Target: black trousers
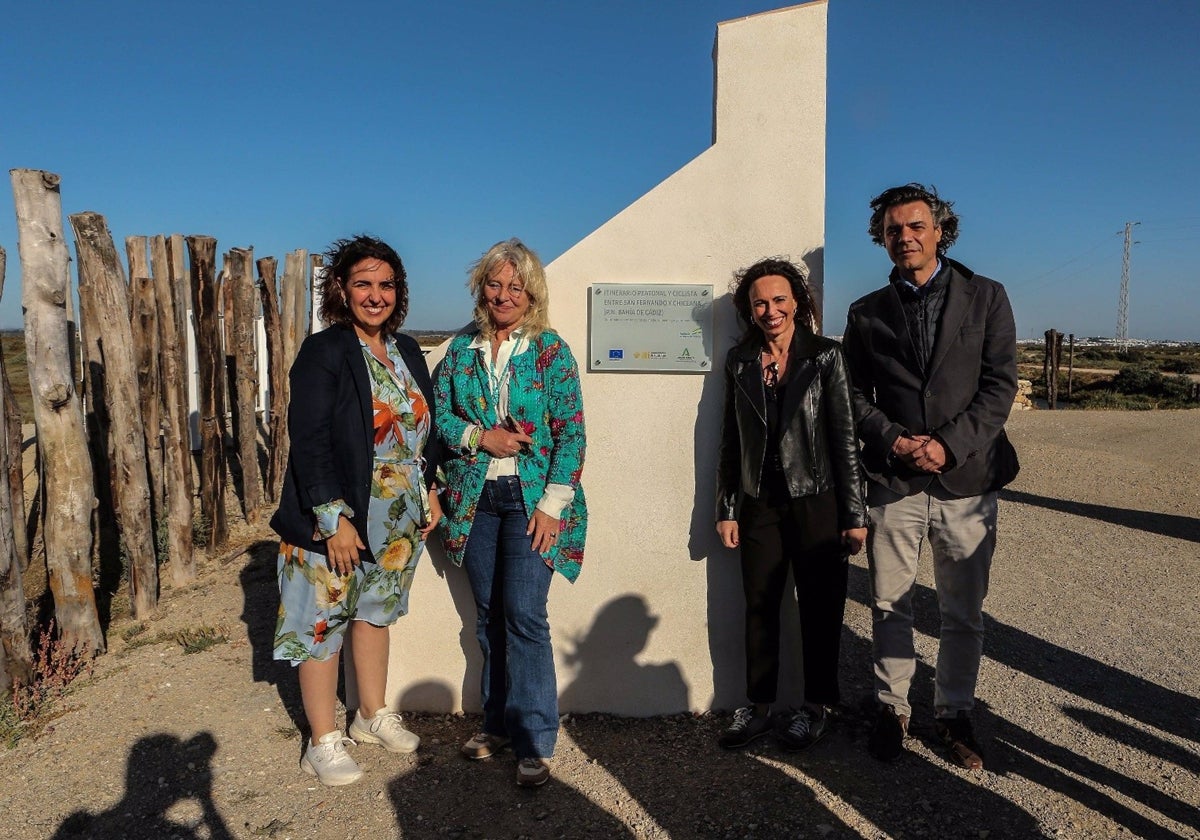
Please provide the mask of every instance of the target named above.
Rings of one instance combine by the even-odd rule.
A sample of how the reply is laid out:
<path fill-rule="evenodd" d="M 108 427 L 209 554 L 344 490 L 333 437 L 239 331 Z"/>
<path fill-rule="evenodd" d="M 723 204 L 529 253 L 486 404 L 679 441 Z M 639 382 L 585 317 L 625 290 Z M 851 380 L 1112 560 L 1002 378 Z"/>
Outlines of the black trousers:
<path fill-rule="evenodd" d="M 840 540 L 836 501 L 833 491 L 792 500 L 773 492 L 764 499 L 744 498 L 738 522 L 743 586 L 745 598 L 745 640 L 748 700 L 752 703 L 772 703 L 776 700 L 780 649 L 780 611 L 789 566 L 796 585 L 801 630 L 805 702 L 830 706 L 839 702 L 838 663 L 848 577 L 848 562 Z"/>

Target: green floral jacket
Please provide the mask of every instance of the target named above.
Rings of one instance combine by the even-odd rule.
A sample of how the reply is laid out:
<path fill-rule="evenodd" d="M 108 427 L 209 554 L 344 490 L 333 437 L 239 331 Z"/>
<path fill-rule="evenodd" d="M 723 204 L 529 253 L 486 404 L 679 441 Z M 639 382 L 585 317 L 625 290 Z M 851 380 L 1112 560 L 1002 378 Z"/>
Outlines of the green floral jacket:
<path fill-rule="evenodd" d="M 587 518 L 585 498 L 580 479 L 585 453 L 585 432 L 578 366 L 568 346 L 557 333 L 547 330 L 531 341 L 523 352 L 512 357 L 508 393 L 509 413 L 533 439 L 532 447 L 516 456 L 526 511 L 531 516 L 548 483 L 574 486 L 576 495 L 561 516 L 559 539 L 545 556 L 564 577 L 573 582 L 580 572 L 586 535 Z M 454 338 L 435 376 L 436 427 L 445 445 L 443 465 L 448 486 L 442 500 L 445 514 L 442 533 L 445 550 L 455 566 L 461 564 L 491 457 L 486 451 L 464 452 L 460 442 L 468 423 L 491 429 L 498 421 L 494 406 L 490 404 L 488 375 L 481 351 L 470 347 L 476 335 L 469 331 Z"/>

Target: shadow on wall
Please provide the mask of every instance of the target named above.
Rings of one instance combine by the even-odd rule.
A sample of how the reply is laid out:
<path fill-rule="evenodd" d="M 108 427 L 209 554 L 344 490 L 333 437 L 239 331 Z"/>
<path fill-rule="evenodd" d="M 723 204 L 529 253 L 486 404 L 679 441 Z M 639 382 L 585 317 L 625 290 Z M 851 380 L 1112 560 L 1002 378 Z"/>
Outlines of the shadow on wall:
<path fill-rule="evenodd" d="M 454 696 L 451 687 L 442 681 L 434 680 L 428 680 L 422 682 L 414 683 L 401 693 L 397 704 L 392 704 L 392 708 L 404 710 L 415 709 L 453 709 Z"/>
<path fill-rule="evenodd" d="M 688 688 L 676 663 L 638 664 L 636 657 L 647 645 L 650 636 L 659 621 L 659 616 L 650 614 L 646 601 L 640 595 L 629 594 L 618 597 L 602 606 L 585 638 L 567 641 L 574 648 L 564 656 L 567 663 L 578 666 L 574 680 L 559 696 L 560 711 L 582 713 L 598 710 L 626 716 L 645 716 L 682 712 L 689 708 Z"/>
<path fill-rule="evenodd" d="M 467 712 L 481 712 L 480 687 L 483 659 L 475 633 L 476 623 L 476 607 L 465 570 L 452 564 L 446 556 L 439 539 L 435 538 L 426 543 L 429 559 L 438 577 L 443 579 L 460 620 L 459 643 L 464 662 L 464 672 L 460 689 L 463 710 Z M 402 706 L 399 708 L 448 711 L 454 708 L 453 699 L 446 699 L 444 705 L 421 704 Z"/>
<path fill-rule="evenodd" d="M 96 814 L 86 811 L 75 812 L 62 823 L 52 838 L 88 838 L 92 840 L 157 840 L 161 838 L 209 838 L 213 840 L 233 840 L 231 835 L 213 801 L 211 761 L 217 750 L 217 743 L 210 733 L 202 732 L 185 741 L 168 734 L 153 735 L 138 740 L 131 749 L 127 760 L 125 794 L 121 801 L 106 811 Z"/>

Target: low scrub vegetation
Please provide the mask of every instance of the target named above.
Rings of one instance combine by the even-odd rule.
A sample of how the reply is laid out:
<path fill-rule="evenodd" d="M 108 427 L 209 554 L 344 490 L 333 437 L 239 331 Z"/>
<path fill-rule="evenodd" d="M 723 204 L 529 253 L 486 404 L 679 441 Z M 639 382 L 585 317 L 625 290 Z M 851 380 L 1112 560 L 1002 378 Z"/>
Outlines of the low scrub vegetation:
<path fill-rule="evenodd" d="M 0 703 L 0 741 L 11 747 L 24 736 L 36 733 L 61 712 L 61 700 L 68 694 L 71 685 L 76 679 L 92 675 L 93 657 L 74 650 L 57 637 L 54 621 L 40 632 L 38 644 L 33 652 L 32 673 L 29 682 L 16 681 L 6 702 Z"/>

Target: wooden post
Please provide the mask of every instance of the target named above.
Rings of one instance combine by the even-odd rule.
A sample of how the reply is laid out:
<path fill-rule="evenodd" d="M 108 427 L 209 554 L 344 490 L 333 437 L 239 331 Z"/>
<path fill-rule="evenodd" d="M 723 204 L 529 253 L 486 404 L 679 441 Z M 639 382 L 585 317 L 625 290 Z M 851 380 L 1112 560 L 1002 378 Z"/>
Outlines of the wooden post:
<path fill-rule="evenodd" d="M 1045 331 L 1044 379 L 1047 393 L 1047 400 L 1048 408 L 1053 409 L 1057 407 L 1059 371 L 1061 356 L 1062 334 L 1053 329 Z"/>
<path fill-rule="evenodd" d="M 161 421 L 160 349 L 156 290 L 147 260 L 147 236 L 128 236 L 125 241 L 129 268 L 129 283 L 134 354 L 141 406 L 150 485 L 155 541 L 157 547 L 158 528 L 165 527 Z"/>
<path fill-rule="evenodd" d="M 167 524 L 167 540 L 172 582 L 178 587 L 194 579 L 196 575 L 193 539 L 193 497 L 192 464 L 187 405 L 186 374 L 186 336 L 178 331 L 177 311 L 185 306 L 185 302 L 177 298 L 167 239 L 160 235 L 151 239 L 151 259 L 158 311 L 162 413 L 166 510 L 160 515 Z"/>
<path fill-rule="evenodd" d="M 258 449 L 258 427 L 256 406 L 258 387 L 256 359 L 255 322 L 258 298 L 255 288 L 253 249 L 234 248 L 231 252 L 230 295 L 232 302 L 233 321 L 231 330 L 235 370 L 236 415 L 234 419 L 241 471 L 243 511 L 247 524 L 257 523 L 263 502 Z"/>
<path fill-rule="evenodd" d="M 1067 390 L 1067 400 L 1072 402 L 1073 390 L 1073 361 L 1075 345 L 1075 337 L 1073 333 L 1069 335 L 1068 369 Z"/>
<path fill-rule="evenodd" d="M 302 249 L 286 253 L 284 274 L 282 279 L 281 298 L 281 318 L 283 358 L 285 373 L 289 372 L 306 332 L 305 315 L 307 311 L 307 293 L 308 287 L 306 276 L 308 261 L 307 252 Z M 290 400 L 290 392 L 285 395 Z M 285 385 L 285 389 L 291 390 Z"/>
<path fill-rule="evenodd" d="M 81 315 L 90 322 L 101 326 L 100 346 L 105 374 L 104 400 L 108 408 L 111 435 L 113 503 L 122 544 L 129 562 L 131 607 L 134 618 L 146 618 L 158 604 L 158 578 L 154 542 L 145 442 L 132 331 L 128 318 L 130 307 L 124 271 L 104 217 L 94 212 L 85 212 L 69 216 L 75 235 L 79 264 L 79 287 Z"/>
<path fill-rule="evenodd" d="M 269 455 L 265 484 L 267 502 L 279 501 L 283 474 L 287 461 L 289 447 L 284 386 L 287 377 L 283 363 L 282 342 L 280 316 L 276 284 L 277 260 L 271 256 L 257 260 L 260 292 L 267 346 L 270 407 Z"/>
<path fill-rule="evenodd" d="M 1062 352 L 1063 339 L 1064 337 L 1062 333 L 1055 331 L 1054 336 L 1053 361 L 1053 374 L 1055 385 L 1055 399 L 1057 404 L 1060 388 L 1060 368 Z"/>
<path fill-rule="evenodd" d="M 3 367 L 3 358 L 0 354 L 0 386 L 3 390 L 4 408 L 3 417 L 10 456 L 8 472 L 8 482 L 11 494 L 14 519 L 14 542 L 23 572 L 27 568 L 31 556 L 27 527 L 24 486 L 23 449 L 23 418 L 6 368 Z"/>
<path fill-rule="evenodd" d="M 208 532 L 207 550 L 210 555 L 219 552 L 227 540 L 228 528 L 224 499 L 226 479 L 223 420 L 225 414 L 223 353 L 221 347 L 221 327 L 218 315 L 219 300 L 215 272 L 216 239 L 206 236 L 187 236 L 186 240 L 190 258 L 192 305 L 195 320 L 200 381 L 199 393 L 201 450 L 199 491 L 201 515 Z"/>
<path fill-rule="evenodd" d="M 166 240 L 169 275 L 172 287 L 176 324 L 180 345 L 181 402 L 186 432 L 184 439 L 189 453 L 199 450 L 198 395 L 192 396 L 192 364 L 191 347 L 197 344 L 196 320 L 192 308 L 192 291 L 190 274 L 185 260 L 186 244 L 182 234 L 171 234 Z M 189 476 L 194 475 L 195 465 L 189 460 Z M 193 437 L 193 421 L 195 421 L 195 433 Z M 197 491 L 193 483 L 192 493 Z"/>
<path fill-rule="evenodd" d="M 222 267 L 217 276 L 217 291 L 219 302 L 220 337 L 224 374 L 223 382 L 225 390 L 224 401 L 226 412 L 222 417 L 222 430 L 228 447 L 233 444 L 232 430 L 227 422 L 235 407 L 236 392 L 235 375 L 233 329 L 233 315 L 230 252 L 225 252 L 222 256 Z M 229 465 L 227 456 L 226 461 L 227 470 Z"/>
<path fill-rule="evenodd" d="M 63 230 L 59 175 L 39 170 L 15 169 L 11 171 L 23 281 L 22 295 L 28 363 L 45 499 L 43 528 L 46 559 L 57 621 L 65 645 L 79 652 L 101 652 L 105 645 L 93 592 L 91 564 L 92 536 L 90 520 L 94 503 L 93 478 L 80 402 L 73 385 L 66 311 L 69 288 L 69 256 Z"/>
<path fill-rule="evenodd" d="M 1053 373 L 1053 338 L 1055 331 L 1051 329 L 1044 332 L 1044 350 L 1043 379 L 1047 397 L 1047 407 L 1054 410 L 1056 402 L 1056 382 Z"/>
<path fill-rule="evenodd" d="M 0 434 L 0 476 L 6 480 L 0 480 L 0 666 L 0 696 L 8 692 L 14 681 L 29 685 L 32 672 L 32 653 L 26 615 L 22 574 L 25 564 L 16 544 L 15 531 L 23 531 L 24 516 L 23 496 L 14 499 L 7 478 L 12 457 L 20 462 L 21 454 L 19 446 L 13 451 L 7 434 Z M 7 388 L 0 388 L 0 417 L 5 416 L 12 395 Z M 2 296 L 6 265 L 6 251 L 0 246 L 0 294 Z M 3 360 L 0 356 L 0 370 L 3 366 Z M 2 379 L 7 383 L 6 371 Z"/>
<path fill-rule="evenodd" d="M 10 491 L 14 525 L 13 530 L 14 544 L 22 574 L 27 567 L 30 557 L 26 520 L 23 459 L 23 418 L 13 390 L 3 356 L 0 351 L 0 386 L 2 390 L 3 408 L 2 416 L 9 455 L 9 464 L 7 476 Z M 7 253 L 0 245 L 0 296 L 2 296 Z"/>

